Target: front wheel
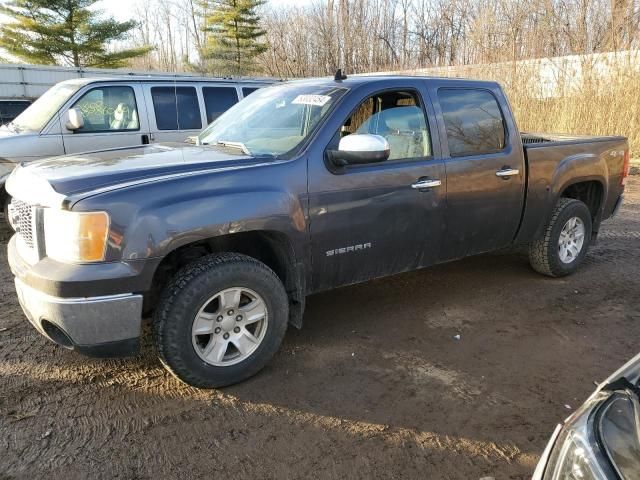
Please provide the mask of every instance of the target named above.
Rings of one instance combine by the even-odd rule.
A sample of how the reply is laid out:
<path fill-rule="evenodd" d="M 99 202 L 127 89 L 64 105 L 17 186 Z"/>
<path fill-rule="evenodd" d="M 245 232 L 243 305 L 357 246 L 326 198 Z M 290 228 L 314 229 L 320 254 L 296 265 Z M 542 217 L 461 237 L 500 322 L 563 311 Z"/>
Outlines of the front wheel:
<path fill-rule="evenodd" d="M 260 371 L 277 351 L 286 331 L 288 319 L 288 301 L 284 287 L 274 272 L 265 265 L 250 257 L 237 254 L 217 254 L 204 257 L 183 268 L 165 289 L 155 314 L 154 323 L 154 336 L 159 357 L 167 369 L 182 381 L 192 386 L 202 388 L 216 388 L 240 382 Z"/>
<path fill-rule="evenodd" d="M 538 272 L 551 277 L 558 277 L 567 275 L 575 272 L 586 254 L 591 239 L 592 227 L 591 213 L 586 205 L 579 200 L 567 198 L 561 198 L 556 205 L 551 219 L 542 238 L 533 242 L 529 246 L 529 258 L 531 266 Z"/>

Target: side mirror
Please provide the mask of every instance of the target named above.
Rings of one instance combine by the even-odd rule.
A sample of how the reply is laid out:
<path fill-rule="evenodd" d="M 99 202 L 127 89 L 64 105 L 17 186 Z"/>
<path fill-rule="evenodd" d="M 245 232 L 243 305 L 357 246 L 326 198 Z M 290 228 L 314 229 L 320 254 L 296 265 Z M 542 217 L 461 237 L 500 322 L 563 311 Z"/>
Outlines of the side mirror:
<path fill-rule="evenodd" d="M 73 131 L 80 129 L 84 126 L 84 120 L 83 115 L 80 109 L 76 108 L 72 108 L 67 111 L 66 118 L 66 123 L 65 125 L 68 130 Z"/>
<path fill-rule="evenodd" d="M 371 134 L 352 134 L 342 138 L 339 143 L 338 150 L 330 150 L 328 153 L 332 162 L 339 166 L 372 163 L 385 161 L 389 158 L 390 152 L 390 148 L 387 140 L 382 136 Z"/>

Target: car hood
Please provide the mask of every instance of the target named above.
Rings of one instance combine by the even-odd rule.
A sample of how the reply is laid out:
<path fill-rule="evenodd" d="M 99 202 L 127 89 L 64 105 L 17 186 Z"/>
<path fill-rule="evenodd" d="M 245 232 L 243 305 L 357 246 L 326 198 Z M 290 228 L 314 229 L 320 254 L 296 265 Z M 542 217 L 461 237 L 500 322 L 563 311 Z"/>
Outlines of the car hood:
<path fill-rule="evenodd" d="M 0 139 L 9 138 L 28 135 L 37 135 L 37 132 L 30 130 L 22 129 L 20 130 L 11 128 L 7 125 L 0 125 Z"/>
<path fill-rule="evenodd" d="M 9 129 L 5 124 L 0 127 L 0 163 L 12 164 L 9 169 L 12 170 L 17 162 L 21 159 L 33 156 L 28 146 L 33 145 L 32 140 L 38 137 L 38 133 L 33 131 L 25 130 L 16 131 Z"/>
<path fill-rule="evenodd" d="M 197 173 L 204 171 L 234 169 L 269 162 L 273 160 L 248 156 L 229 148 L 206 146 L 186 146 L 182 144 L 153 144 L 155 145 L 116 149 L 53 158 L 22 165 L 16 169 L 7 182 L 7 189 L 11 195 L 30 203 L 45 205 L 50 202 L 35 199 L 28 192 L 39 193 L 33 185 L 39 185 L 43 188 L 47 188 L 57 195 L 57 199 L 102 190 L 116 188 L 141 182 L 170 177 L 176 175 Z"/>

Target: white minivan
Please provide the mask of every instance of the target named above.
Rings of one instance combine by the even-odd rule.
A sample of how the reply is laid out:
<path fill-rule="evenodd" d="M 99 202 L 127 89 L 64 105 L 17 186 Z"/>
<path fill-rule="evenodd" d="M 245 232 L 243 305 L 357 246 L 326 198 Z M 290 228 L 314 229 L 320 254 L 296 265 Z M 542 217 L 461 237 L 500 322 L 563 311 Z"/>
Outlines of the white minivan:
<path fill-rule="evenodd" d="M 122 78 L 83 78 L 64 81 L 52 87 L 9 124 L 0 127 L 0 190 L 2 205 L 6 203 L 4 183 L 8 175 L 18 163 L 54 156 L 161 142 L 180 142 L 201 132 L 204 127 L 241 99 L 256 90 L 274 82 L 267 80 L 253 80 L 217 79 L 193 77 L 186 78 L 133 76 Z"/>

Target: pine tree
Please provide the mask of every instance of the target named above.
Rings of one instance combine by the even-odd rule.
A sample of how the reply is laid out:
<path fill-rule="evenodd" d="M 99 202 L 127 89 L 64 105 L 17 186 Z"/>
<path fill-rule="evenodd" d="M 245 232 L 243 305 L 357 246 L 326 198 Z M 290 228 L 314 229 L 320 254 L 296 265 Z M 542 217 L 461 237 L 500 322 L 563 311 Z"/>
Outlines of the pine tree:
<path fill-rule="evenodd" d="M 13 0 L 0 6 L 0 13 L 13 19 L 0 27 L 0 47 L 13 56 L 30 63 L 72 65 L 78 67 L 101 67 L 114 68 L 126 66 L 128 59 L 142 55 L 149 51 L 151 47 L 145 47 L 112 51 L 107 48 L 111 42 L 125 39 L 129 31 L 136 26 L 136 21 L 119 22 L 112 18 L 102 19 L 101 12 L 87 9 L 98 0 Z"/>
<path fill-rule="evenodd" d="M 267 0 L 210 0 L 211 13 L 206 18 L 206 30 L 209 32 L 205 56 L 213 61 L 216 69 L 219 73 L 237 75 L 243 75 L 254 72 L 256 68 L 255 57 L 267 50 L 267 45 L 260 40 L 266 33 L 259 25 L 258 7 L 264 4 Z"/>

